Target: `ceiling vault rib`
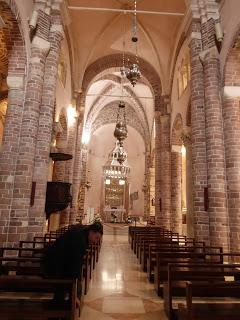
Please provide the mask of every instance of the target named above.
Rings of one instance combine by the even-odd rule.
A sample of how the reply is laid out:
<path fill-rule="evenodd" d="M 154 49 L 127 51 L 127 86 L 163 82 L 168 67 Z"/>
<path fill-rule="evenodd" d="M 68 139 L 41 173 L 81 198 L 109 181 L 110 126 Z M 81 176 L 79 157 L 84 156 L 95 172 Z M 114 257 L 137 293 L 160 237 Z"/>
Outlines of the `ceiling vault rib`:
<path fill-rule="evenodd" d="M 106 8 L 88 7 L 69 6 L 68 5 L 68 9 L 72 10 L 87 11 L 92 11 L 107 12 L 126 13 L 132 14 L 136 11 L 128 9 L 118 9 Z M 155 11 L 137 10 L 137 14 L 146 14 L 157 15 L 176 16 L 183 16 L 186 14 L 178 12 L 173 12 Z"/>
<path fill-rule="evenodd" d="M 101 94 L 88 94 L 85 96 L 92 96 L 107 97 L 112 97 L 121 99 L 121 96 L 117 95 Z M 149 99 L 153 100 L 154 99 L 153 97 L 143 96 L 137 96 L 137 98 L 144 99 Z M 123 98 L 134 98 L 131 96 L 123 96 Z"/>

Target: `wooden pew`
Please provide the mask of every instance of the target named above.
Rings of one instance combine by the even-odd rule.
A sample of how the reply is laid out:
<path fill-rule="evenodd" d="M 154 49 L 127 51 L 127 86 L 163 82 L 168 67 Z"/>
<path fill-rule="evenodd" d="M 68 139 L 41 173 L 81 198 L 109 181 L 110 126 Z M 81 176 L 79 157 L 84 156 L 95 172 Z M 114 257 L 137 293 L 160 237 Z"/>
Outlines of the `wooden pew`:
<path fill-rule="evenodd" d="M 190 251 L 194 251 L 196 247 L 201 247 L 201 248 L 205 246 L 204 242 L 196 242 L 192 240 L 187 240 L 182 242 L 168 241 L 166 239 L 163 241 L 155 241 L 149 240 L 151 241 L 145 241 L 141 254 L 141 258 L 140 262 L 142 266 L 143 271 L 147 271 L 150 275 L 156 263 L 156 252 L 163 247 L 168 247 L 171 249 L 179 249 L 179 251 L 187 251 L 186 250 Z"/>
<path fill-rule="evenodd" d="M 158 227 L 136 227 L 138 228 L 131 229 L 131 232 L 129 236 L 131 244 L 131 249 L 133 249 L 136 235 L 141 232 L 146 232 L 144 233 L 149 232 L 147 233 L 155 232 L 155 233 L 165 229 Z"/>
<path fill-rule="evenodd" d="M 240 301 L 231 302 L 227 301 L 227 303 L 223 301 L 216 303 L 210 302 L 201 303 L 193 302 L 193 297 L 195 293 L 199 291 L 208 293 L 213 297 L 216 292 L 221 292 L 221 296 L 228 297 L 240 297 L 240 283 L 223 281 L 225 282 L 217 282 L 186 282 L 186 305 L 180 304 L 178 306 L 178 319 L 181 320 L 238 320 L 240 315 Z"/>
<path fill-rule="evenodd" d="M 171 252 L 157 252 L 157 263 L 154 269 L 154 286 L 156 291 L 158 295 L 162 295 L 163 291 L 163 287 L 161 286 L 164 282 L 168 281 L 168 265 L 175 263 L 203 263 L 209 264 L 223 263 L 223 257 L 222 253 L 211 253 L 211 247 L 209 247 L 210 252 L 206 251 L 202 252 L 175 252 L 177 251 Z M 178 294 L 182 294 L 182 289 L 177 290 Z"/>
<path fill-rule="evenodd" d="M 39 319 L 46 320 L 50 318 L 63 318 L 71 320 L 77 320 L 80 312 L 81 303 L 77 295 L 77 280 L 44 279 L 39 277 L 11 276 L 0 276 L 0 291 L 4 293 L 4 299 L 0 299 L 0 309 L 1 319 L 20 320 L 19 315 L 24 316 L 24 320 L 28 320 Z M 69 308 L 64 305 L 59 305 L 53 309 L 49 303 L 49 293 L 54 293 L 57 287 L 60 290 L 71 292 L 71 304 Z M 44 294 L 48 293 L 46 297 L 47 300 L 37 299 L 35 295 L 33 299 L 31 296 L 32 293 Z M 12 293 L 18 292 L 18 296 L 23 294 L 22 299 L 15 299 L 12 295 L 7 298 L 6 295 L 7 292 Z M 26 293 L 31 295 L 26 297 Z"/>
<path fill-rule="evenodd" d="M 144 242 L 148 242 L 147 241 L 151 242 L 156 243 L 164 241 L 169 241 L 174 243 L 178 243 L 179 245 L 183 245 L 185 244 L 187 240 L 190 241 L 194 241 L 193 239 L 187 239 L 185 236 L 177 236 L 177 238 L 175 234 L 165 234 L 159 233 L 161 234 L 153 234 L 149 235 L 143 234 L 145 235 L 140 234 L 137 238 L 136 246 L 136 250 L 137 258 L 139 258 L 141 264 L 141 254 L 144 248 Z"/>
<path fill-rule="evenodd" d="M 226 295 L 226 290 L 223 292 L 218 290 L 212 291 L 207 291 L 201 289 L 201 284 L 206 283 L 223 282 L 226 276 L 234 277 L 239 276 L 240 272 L 239 268 L 240 266 L 239 264 L 233 264 L 201 263 L 169 263 L 168 266 L 168 276 L 167 281 L 164 282 L 163 292 L 164 302 L 164 308 L 167 315 L 170 320 L 175 319 L 178 311 L 173 309 L 173 296 L 179 295 L 181 294 L 186 295 L 186 285 L 189 281 L 193 281 L 196 283 L 195 290 L 194 294 L 200 297 L 207 296 L 221 297 Z M 236 296 L 240 297 L 240 292 L 238 291 Z M 200 283 L 198 288 L 197 283 Z M 228 291 L 228 296 L 230 293 Z"/>

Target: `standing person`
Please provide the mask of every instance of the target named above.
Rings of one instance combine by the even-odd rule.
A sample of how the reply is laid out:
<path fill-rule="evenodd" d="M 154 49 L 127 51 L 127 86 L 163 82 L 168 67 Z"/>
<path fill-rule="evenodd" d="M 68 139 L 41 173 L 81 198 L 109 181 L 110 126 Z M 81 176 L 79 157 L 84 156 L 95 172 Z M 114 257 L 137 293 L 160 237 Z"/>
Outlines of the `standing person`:
<path fill-rule="evenodd" d="M 73 226 L 63 234 L 53 243 L 46 249 L 45 254 L 43 260 L 43 273 L 45 277 L 56 278 L 62 279 L 65 278 L 72 279 L 81 278 L 83 259 L 87 249 L 89 245 L 93 244 L 97 244 L 102 236 L 103 232 L 103 227 L 101 223 L 95 223 L 89 226 L 75 225 Z M 61 291 L 56 288 L 54 299 L 54 304 L 61 305 L 65 300 L 65 292 Z"/>

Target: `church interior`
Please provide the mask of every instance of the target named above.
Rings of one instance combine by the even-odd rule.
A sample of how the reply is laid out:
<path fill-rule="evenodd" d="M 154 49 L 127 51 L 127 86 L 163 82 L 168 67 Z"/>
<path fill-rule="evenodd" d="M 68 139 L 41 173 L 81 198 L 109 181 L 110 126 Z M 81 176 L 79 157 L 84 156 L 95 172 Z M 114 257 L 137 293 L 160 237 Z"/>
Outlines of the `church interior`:
<path fill-rule="evenodd" d="M 78 320 L 123 320 L 198 320 L 202 319 L 235 320 L 240 318 L 240 33 L 240 0 L 0 0 L 0 320 Z M 46 250 L 80 226 L 85 231 L 94 223 L 103 226 L 103 237 L 89 244 L 81 261 L 81 275 L 77 277 L 44 276 L 42 267 Z M 49 302 L 56 294 L 56 288 L 68 293 L 61 304 L 53 307 Z"/>

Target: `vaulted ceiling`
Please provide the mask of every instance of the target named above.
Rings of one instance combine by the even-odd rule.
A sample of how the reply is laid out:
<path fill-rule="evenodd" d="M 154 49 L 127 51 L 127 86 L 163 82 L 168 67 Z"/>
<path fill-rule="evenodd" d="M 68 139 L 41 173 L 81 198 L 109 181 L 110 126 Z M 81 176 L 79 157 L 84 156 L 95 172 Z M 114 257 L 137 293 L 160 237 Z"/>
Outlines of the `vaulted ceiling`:
<path fill-rule="evenodd" d="M 68 0 L 69 15 L 71 23 L 70 28 L 73 38 L 75 62 L 76 68 L 74 68 L 76 79 L 80 89 L 82 79 L 84 72 L 89 65 L 101 57 L 111 54 L 122 52 L 123 35 L 126 40 L 126 51 L 130 53 L 134 53 L 134 48 L 131 42 L 132 21 L 133 15 L 120 12 L 91 11 L 87 10 L 77 10 L 77 7 L 120 9 L 133 9 L 134 0 Z M 178 14 L 184 14 L 186 10 L 185 0 L 137 0 L 137 10 L 172 13 L 177 15 L 137 14 L 139 35 L 138 51 L 139 56 L 150 63 L 155 68 L 166 88 L 169 84 L 169 77 L 171 62 L 173 58 L 175 44 L 179 29 L 184 16 Z"/>
<path fill-rule="evenodd" d="M 71 35 L 73 45 L 75 86 L 79 91 L 84 90 L 86 96 L 84 117 L 85 127 L 90 135 L 100 127 L 115 122 L 118 101 L 121 99 L 125 101 L 129 126 L 133 127 L 144 139 L 146 145 L 150 144 L 153 131 L 154 115 L 154 106 L 156 95 L 152 83 L 153 74 L 162 92 L 165 93 L 169 91 L 171 79 L 171 65 L 174 58 L 176 44 L 181 33 L 180 29 L 186 9 L 185 0 L 137 0 L 137 9 L 141 11 L 156 12 L 154 13 L 137 13 L 138 29 L 138 53 L 140 61 L 140 68 L 147 70 L 137 85 L 133 88 L 125 78 L 122 91 L 121 87 L 120 66 L 108 66 L 108 59 L 105 60 L 106 67 L 99 68 L 99 74 L 93 76 L 91 81 L 86 89 L 85 84 L 86 73 L 93 68 L 104 61 L 102 58 L 122 54 L 124 40 L 126 56 L 135 55 L 135 48 L 131 40 L 133 21 L 133 14 L 120 11 L 115 12 L 104 9 L 121 9 L 128 10 L 134 8 L 134 0 L 68 0 L 68 9 L 70 20 L 69 30 Z M 95 7 L 98 10 L 90 10 Z"/>

